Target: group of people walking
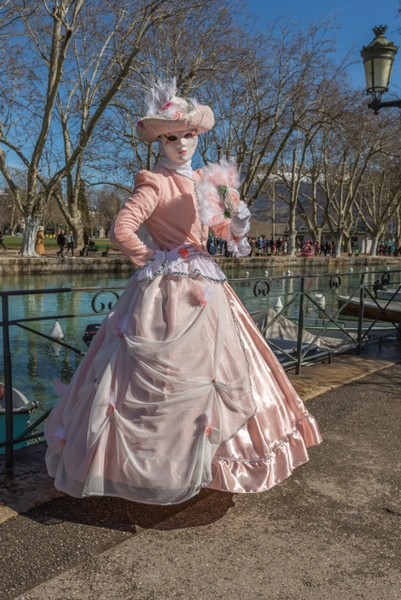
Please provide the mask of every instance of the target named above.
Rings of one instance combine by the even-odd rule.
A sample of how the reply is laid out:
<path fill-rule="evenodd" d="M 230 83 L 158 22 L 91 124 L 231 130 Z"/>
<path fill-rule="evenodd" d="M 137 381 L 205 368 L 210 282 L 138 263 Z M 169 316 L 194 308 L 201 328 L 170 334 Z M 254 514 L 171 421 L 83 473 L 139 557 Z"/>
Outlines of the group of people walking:
<path fill-rule="evenodd" d="M 57 256 L 62 258 L 70 253 L 71 256 L 74 256 L 74 251 L 76 247 L 75 239 L 72 230 L 66 235 L 64 230 L 59 229 L 56 240 L 58 248 Z M 43 226 L 39 226 L 38 231 L 36 236 L 35 251 L 37 255 L 42 256 L 46 256 L 45 239 L 45 234 Z"/>
<path fill-rule="evenodd" d="M 72 231 L 69 231 L 67 235 L 64 230 L 59 229 L 56 237 L 56 241 L 58 249 L 57 253 L 57 257 L 74 256 L 74 252 L 78 246 L 74 235 Z M 39 226 L 36 236 L 35 243 L 35 251 L 38 256 L 46 256 L 45 235 L 45 230 L 43 226 Z M 85 250 L 91 245 L 91 241 L 86 233 L 84 236 L 84 246 L 83 253 L 87 256 Z M 7 249 L 4 240 L 4 234 L 2 230 L 0 230 L 0 246 L 5 252 Z"/>
<path fill-rule="evenodd" d="M 74 251 L 76 247 L 76 242 L 72 230 L 66 235 L 64 231 L 60 229 L 57 236 L 57 245 L 59 249 L 57 253 L 57 257 L 63 257 L 69 255 L 74 256 Z M 36 236 L 35 245 L 35 251 L 38 256 L 46 256 L 45 237 L 44 226 L 39 226 Z M 4 235 L 2 230 L 0 230 L 0 246 L 5 252 L 7 249 L 4 242 Z"/>
<path fill-rule="evenodd" d="M 67 235 L 65 231 L 60 229 L 57 236 L 57 245 L 59 249 L 56 255 L 61 258 L 70 254 L 70 256 L 74 256 L 74 251 L 77 246 L 75 238 L 71 230 Z"/>
<path fill-rule="evenodd" d="M 269 240 L 263 235 L 258 237 L 252 237 L 249 241 L 252 249 L 251 256 L 270 255 L 268 256 L 288 255 L 288 240 L 280 237 L 276 239 Z"/>

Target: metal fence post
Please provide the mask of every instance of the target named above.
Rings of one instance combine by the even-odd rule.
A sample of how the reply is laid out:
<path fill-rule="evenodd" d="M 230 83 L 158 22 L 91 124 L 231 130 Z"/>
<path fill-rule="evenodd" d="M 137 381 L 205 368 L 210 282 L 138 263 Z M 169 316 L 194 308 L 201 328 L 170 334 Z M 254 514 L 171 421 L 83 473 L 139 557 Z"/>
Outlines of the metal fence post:
<path fill-rule="evenodd" d="M 5 457 L 6 475 L 13 478 L 13 461 L 14 455 L 13 440 L 14 436 L 13 421 L 13 395 L 12 366 L 9 328 L 9 300 L 8 295 L 1 294 L 2 300 L 3 339 L 4 369 L 5 402 L 6 436 L 6 450 Z"/>
<path fill-rule="evenodd" d="M 296 375 L 300 374 L 302 362 L 303 335 L 304 331 L 304 276 L 301 277 L 300 288 L 299 315 L 298 320 L 297 354 Z"/>
<path fill-rule="evenodd" d="M 361 275 L 359 296 L 360 302 L 358 317 L 358 321 L 357 344 L 357 352 L 360 354 L 362 345 L 362 332 L 364 316 L 364 305 L 365 283 L 365 275 L 363 272 Z"/>

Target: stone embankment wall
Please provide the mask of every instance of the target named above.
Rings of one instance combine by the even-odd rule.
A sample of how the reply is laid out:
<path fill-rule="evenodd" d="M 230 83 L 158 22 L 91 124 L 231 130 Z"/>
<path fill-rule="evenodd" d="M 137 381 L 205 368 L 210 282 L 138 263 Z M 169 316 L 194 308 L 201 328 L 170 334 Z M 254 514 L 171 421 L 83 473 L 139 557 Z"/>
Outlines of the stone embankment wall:
<path fill-rule="evenodd" d="M 56 273 L 71 273 L 76 272 L 92 274 L 105 272 L 112 273 L 121 273 L 126 272 L 128 276 L 133 272 L 134 266 L 121 255 L 117 255 L 106 257 L 66 257 L 62 259 L 54 257 L 31 258 L 19 257 L 10 257 L 3 254 L 0 258 L 0 276 L 21 274 L 28 275 L 42 275 Z M 285 256 L 271 257 L 255 257 L 236 259 L 232 258 L 216 257 L 215 259 L 222 269 L 242 268 L 246 269 L 263 268 L 274 266 L 304 268 L 319 265 L 335 269 L 346 269 L 352 265 L 356 270 L 367 266 L 384 265 L 395 268 L 401 267 L 401 257 L 372 257 L 368 256 L 350 257 L 345 255 L 339 258 L 323 257 L 306 258 Z"/>
<path fill-rule="evenodd" d="M 66 257 L 62 259 L 54 257 L 29 258 L 23 257 L 6 257 L 3 255 L 0 260 L 0 276 L 23 274 L 26 275 L 47 275 L 55 273 L 86 273 L 91 274 L 96 273 L 109 272 L 113 273 L 124 272 L 130 273 L 134 270 L 134 266 L 130 262 L 120 255 L 115 257 Z"/>

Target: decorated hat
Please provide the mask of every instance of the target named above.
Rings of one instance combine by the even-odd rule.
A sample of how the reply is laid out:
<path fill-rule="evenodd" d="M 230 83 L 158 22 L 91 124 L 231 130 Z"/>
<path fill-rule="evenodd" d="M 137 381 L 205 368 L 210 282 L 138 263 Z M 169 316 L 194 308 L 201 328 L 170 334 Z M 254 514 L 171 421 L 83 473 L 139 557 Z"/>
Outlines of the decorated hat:
<path fill-rule="evenodd" d="M 214 114 L 210 107 L 200 104 L 194 99 L 186 99 L 177 97 L 176 80 L 174 77 L 169 84 L 159 81 L 155 85 L 148 93 L 146 99 L 148 110 L 146 116 L 137 122 L 137 133 L 139 138 L 143 141 L 151 143 L 157 140 L 160 135 L 182 131 L 190 129 L 196 129 L 199 134 L 209 131 L 214 125 Z"/>

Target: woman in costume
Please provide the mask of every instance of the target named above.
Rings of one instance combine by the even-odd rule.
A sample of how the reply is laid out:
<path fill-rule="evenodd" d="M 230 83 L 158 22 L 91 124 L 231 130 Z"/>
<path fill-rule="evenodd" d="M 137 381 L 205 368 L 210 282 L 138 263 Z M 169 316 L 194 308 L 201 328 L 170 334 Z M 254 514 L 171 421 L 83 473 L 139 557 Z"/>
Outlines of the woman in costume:
<path fill-rule="evenodd" d="M 101 326 L 71 382 L 49 417 L 46 429 L 48 445 L 46 461 L 57 488 L 73 496 L 109 495 L 145 503 L 172 504 L 183 502 L 206 488 L 238 493 L 265 491 L 290 475 L 294 468 L 308 461 L 307 448 L 321 442 L 317 425 L 292 387 L 284 371 L 206 248 L 210 226 L 217 237 L 227 240 L 230 251 L 239 256 L 250 252 L 245 236 L 249 227 L 249 212 L 235 190 L 238 180 L 233 164 L 214 165 L 195 173 L 190 166 L 199 136 L 215 125 L 211 108 L 176 96 L 175 81 L 170 85 L 158 84 L 148 95 L 149 112 L 138 124 L 137 131 L 141 141 L 159 143 L 161 158 L 153 170 L 138 173 L 133 194 L 117 216 L 110 238 L 137 268 L 126 289 Z"/>
<path fill-rule="evenodd" d="M 36 237 L 35 246 L 35 252 L 40 256 L 45 256 L 46 254 L 45 243 L 44 244 L 45 237 L 44 232 L 44 228 L 43 226 L 39 226 Z"/>

